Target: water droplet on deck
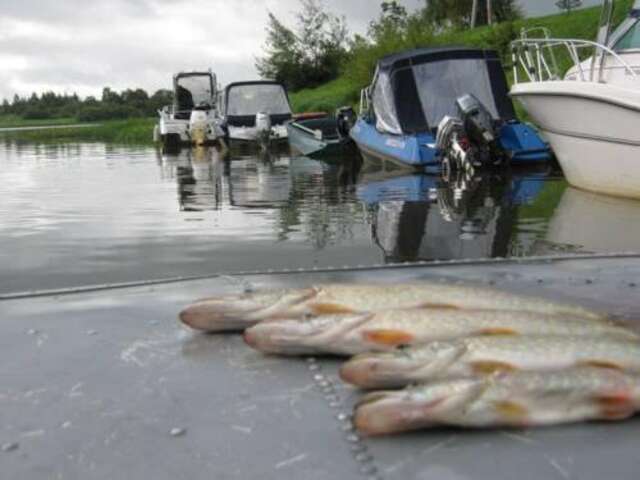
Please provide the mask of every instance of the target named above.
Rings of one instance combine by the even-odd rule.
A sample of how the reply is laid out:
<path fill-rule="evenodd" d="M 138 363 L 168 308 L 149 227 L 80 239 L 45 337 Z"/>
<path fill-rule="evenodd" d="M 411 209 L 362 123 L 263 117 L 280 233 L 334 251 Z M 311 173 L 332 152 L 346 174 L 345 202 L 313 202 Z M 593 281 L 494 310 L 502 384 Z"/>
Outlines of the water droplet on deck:
<path fill-rule="evenodd" d="M 331 383 L 329 381 L 325 380 L 319 382 L 319 386 L 326 389 L 331 387 Z"/>
<path fill-rule="evenodd" d="M 309 370 L 312 371 L 316 371 L 320 370 L 320 366 L 314 363 L 313 363 L 309 365 Z"/>
<path fill-rule="evenodd" d="M 367 446 L 360 442 L 356 443 L 354 443 L 350 448 L 353 453 L 356 454 L 362 452 L 364 452 L 368 450 Z"/>
<path fill-rule="evenodd" d="M 9 452 L 17 450 L 19 447 L 19 443 L 15 442 L 10 442 L 2 445 L 1 450 L 4 452 Z"/>
<path fill-rule="evenodd" d="M 355 429 L 354 428 L 353 424 L 349 422 L 350 423 L 345 423 L 341 425 L 341 430 L 345 432 L 351 432 Z"/>
<path fill-rule="evenodd" d="M 39 331 L 35 329 L 29 329 L 27 332 L 28 335 L 33 336 L 38 335 L 39 333 Z"/>
<path fill-rule="evenodd" d="M 321 374 L 317 374 L 313 377 L 315 381 L 320 382 L 325 380 L 325 376 Z"/>
<path fill-rule="evenodd" d="M 329 403 L 329 407 L 332 408 L 339 408 L 341 407 L 341 403 L 338 401 L 333 401 Z"/>
<path fill-rule="evenodd" d="M 186 434 L 186 429 L 182 428 L 174 428 L 170 431 L 170 435 L 174 437 L 178 437 L 182 436 Z"/>
<path fill-rule="evenodd" d="M 99 333 L 97 331 L 93 330 L 89 330 L 87 333 L 88 336 L 95 336 Z"/>
<path fill-rule="evenodd" d="M 361 441 L 361 437 L 359 435 L 355 434 L 351 434 L 346 436 L 346 440 L 351 443 L 358 443 Z"/>
<path fill-rule="evenodd" d="M 351 417 L 352 416 L 348 414 L 343 412 L 341 412 L 337 414 L 336 418 L 340 421 L 350 421 Z"/>
<path fill-rule="evenodd" d="M 354 456 L 355 460 L 361 463 L 370 462 L 374 459 L 373 458 L 370 454 L 365 452 L 361 452 Z"/>
<path fill-rule="evenodd" d="M 378 470 L 376 466 L 371 464 L 366 464 L 368 465 L 364 465 L 360 468 L 360 472 L 365 475 L 373 475 L 377 474 Z"/>

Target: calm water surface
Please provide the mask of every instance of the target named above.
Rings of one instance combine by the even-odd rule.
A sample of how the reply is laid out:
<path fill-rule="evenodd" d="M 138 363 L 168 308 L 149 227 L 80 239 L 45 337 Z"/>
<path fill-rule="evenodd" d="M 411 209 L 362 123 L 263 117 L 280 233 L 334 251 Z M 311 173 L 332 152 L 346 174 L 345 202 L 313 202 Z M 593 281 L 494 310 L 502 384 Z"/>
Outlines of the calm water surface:
<path fill-rule="evenodd" d="M 640 249 L 640 203 L 598 196 L 568 188 L 557 172 L 546 169 L 480 177 L 444 179 L 413 174 L 349 157 L 328 163 L 282 154 L 268 159 L 236 154 L 225 160 L 214 150 L 184 151 L 176 155 L 164 155 L 151 148 L 125 148 L 102 144 L 22 145 L 0 139 L 0 293 L 235 271 L 324 266 L 361 265 L 421 260 L 521 256 L 575 252 L 605 252 Z"/>

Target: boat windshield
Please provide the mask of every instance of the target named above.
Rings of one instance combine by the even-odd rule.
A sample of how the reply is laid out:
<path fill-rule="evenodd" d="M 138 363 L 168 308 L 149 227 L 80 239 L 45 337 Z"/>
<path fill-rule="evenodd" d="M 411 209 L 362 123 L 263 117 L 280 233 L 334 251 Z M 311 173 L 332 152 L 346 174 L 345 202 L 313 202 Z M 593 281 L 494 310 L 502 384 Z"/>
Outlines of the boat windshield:
<path fill-rule="evenodd" d="M 446 115 L 455 117 L 459 116 L 456 107 L 456 101 L 461 95 L 472 94 L 488 109 L 494 119 L 499 119 L 486 62 L 482 59 L 467 59 L 463 60 L 446 60 L 421 64 L 413 67 L 414 76 L 421 104 L 429 125 L 437 126 Z"/>
<path fill-rule="evenodd" d="M 227 106 L 227 116 L 253 116 L 260 112 L 272 115 L 287 115 L 291 113 L 291 109 L 289 103 L 285 90 L 281 85 L 273 84 L 250 84 L 235 86 L 228 91 Z"/>
<path fill-rule="evenodd" d="M 640 20 L 637 20 L 633 26 L 619 39 L 614 48 L 615 51 L 629 50 L 634 49 L 640 49 Z"/>
<path fill-rule="evenodd" d="M 190 110 L 195 106 L 203 104 L 213 104 L 212 77 L 206 74 L 201 75 L 197 75 L 179 76 L 176 81 L 176 97 L 179 110 Z"/>

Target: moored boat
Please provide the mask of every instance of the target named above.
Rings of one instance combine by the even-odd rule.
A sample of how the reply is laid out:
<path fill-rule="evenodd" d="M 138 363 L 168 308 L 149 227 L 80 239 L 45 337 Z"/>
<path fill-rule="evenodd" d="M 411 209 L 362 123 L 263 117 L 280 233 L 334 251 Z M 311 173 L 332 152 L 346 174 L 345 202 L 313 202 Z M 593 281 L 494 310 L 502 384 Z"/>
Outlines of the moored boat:
<path fill-rule="evenodd" d="M 379 61 L 372 84 L 361 95 L 360 116 L 350 134 L 364 154 L 418 168 L 447 166 L 467 169 L 484 164 L 506 163 L 523 164 L 550 160 L 549 148 L 531 127 L 518 121 L 508 93 L 505 75 L 498 55 L 495 51 L 458 47 L 443 47 L 413 50 L 388 56 Z"/>
<path fill-rule="evenodd" d="M 333 156 L 341 153 L 353 143 L 349 135 L 349 127 L 342 122 L 345 116 L 356 117 L 351 108 L 338 110 L 336 117 L 327 115 L 296 118 L 286 125 L 290 145 L 294 151 L 298 152 L 305 156 L 313 157 L 324 156 Z"/>
<path fill-rule="evenodd" d="M 281 83 L 273 81 L 250 81 L 233 83 L 226 86 L 223 104 L 224 118 L 224 126 L 227 131 L 229 139 L 233 141 L 254 142 L 265 145 L 272 142 L 285 141 L 288 136 L 285 124 L 292 119 L 292 113 L 286 89 Z"/>
<path fill-rule="evenodd" d="M 218 96 L 217 82 L 215 74 L 210 70 L 208 71 L 199 71 L 181 72 L 173 76 L 174 103 L 159 111 L 159 120 L 154 130 L 154 140 L 162 143 L 163 147 L 170 150 L 178 148 L 182 145 L 196 145 L 215 144 L 223 135 L 217 108 Z"/>
<path fill-rule="evenodd" d="M 640 198 L 640 84 L 640 0 L 636 3 L 628 19 L 610 36 L 612 3 L 606 0 L 604 6 L 598 42 L 573 39 L 522 39 L 513 43 L 515 85 L 510 94 L 521 102 L 550 143 L 569 183 L 580 189 L 617 196 Z M 564 77 L 554 67 L 556 50 L 574 60 L 574 64 Z M 586 61 L 580 61 L 585 51 L 593 53 Z"/>

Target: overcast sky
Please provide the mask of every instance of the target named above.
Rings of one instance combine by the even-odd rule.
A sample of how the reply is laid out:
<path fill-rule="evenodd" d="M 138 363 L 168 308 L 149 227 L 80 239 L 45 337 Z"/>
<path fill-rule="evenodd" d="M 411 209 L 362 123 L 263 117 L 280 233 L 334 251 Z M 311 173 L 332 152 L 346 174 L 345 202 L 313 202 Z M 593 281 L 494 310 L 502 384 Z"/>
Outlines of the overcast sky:
<path fill-rule="evenodd" d="M 12 98 L 15 93 L 22 95 L 49 90 L 99 96 L 103 86 L 110 86 L 116 90 L 139 87 L 152 91 L 162 88 L 170 88 L 171 76 L 175 71 L 213 67 L 222 83 L 255 77 L 254 58 L 262 53 L 268 10 L 290 25 L 300 0 L 111 0 L 105 1 L 71 0 L 0 0 L 0 98 Z M 369 21 L 378 16 L 380 0 L 324 0 L 331 12 L 346 16 L 351 32 L 364 32 Z M 520 0 L 529 15 L 539 15 L 557 11 L 554 0 Z M 424 0 L 400 0 L 410 10 L 423 4 Z M 599 4 L 599 0 L 585 0 L 585 5 Z"/>

